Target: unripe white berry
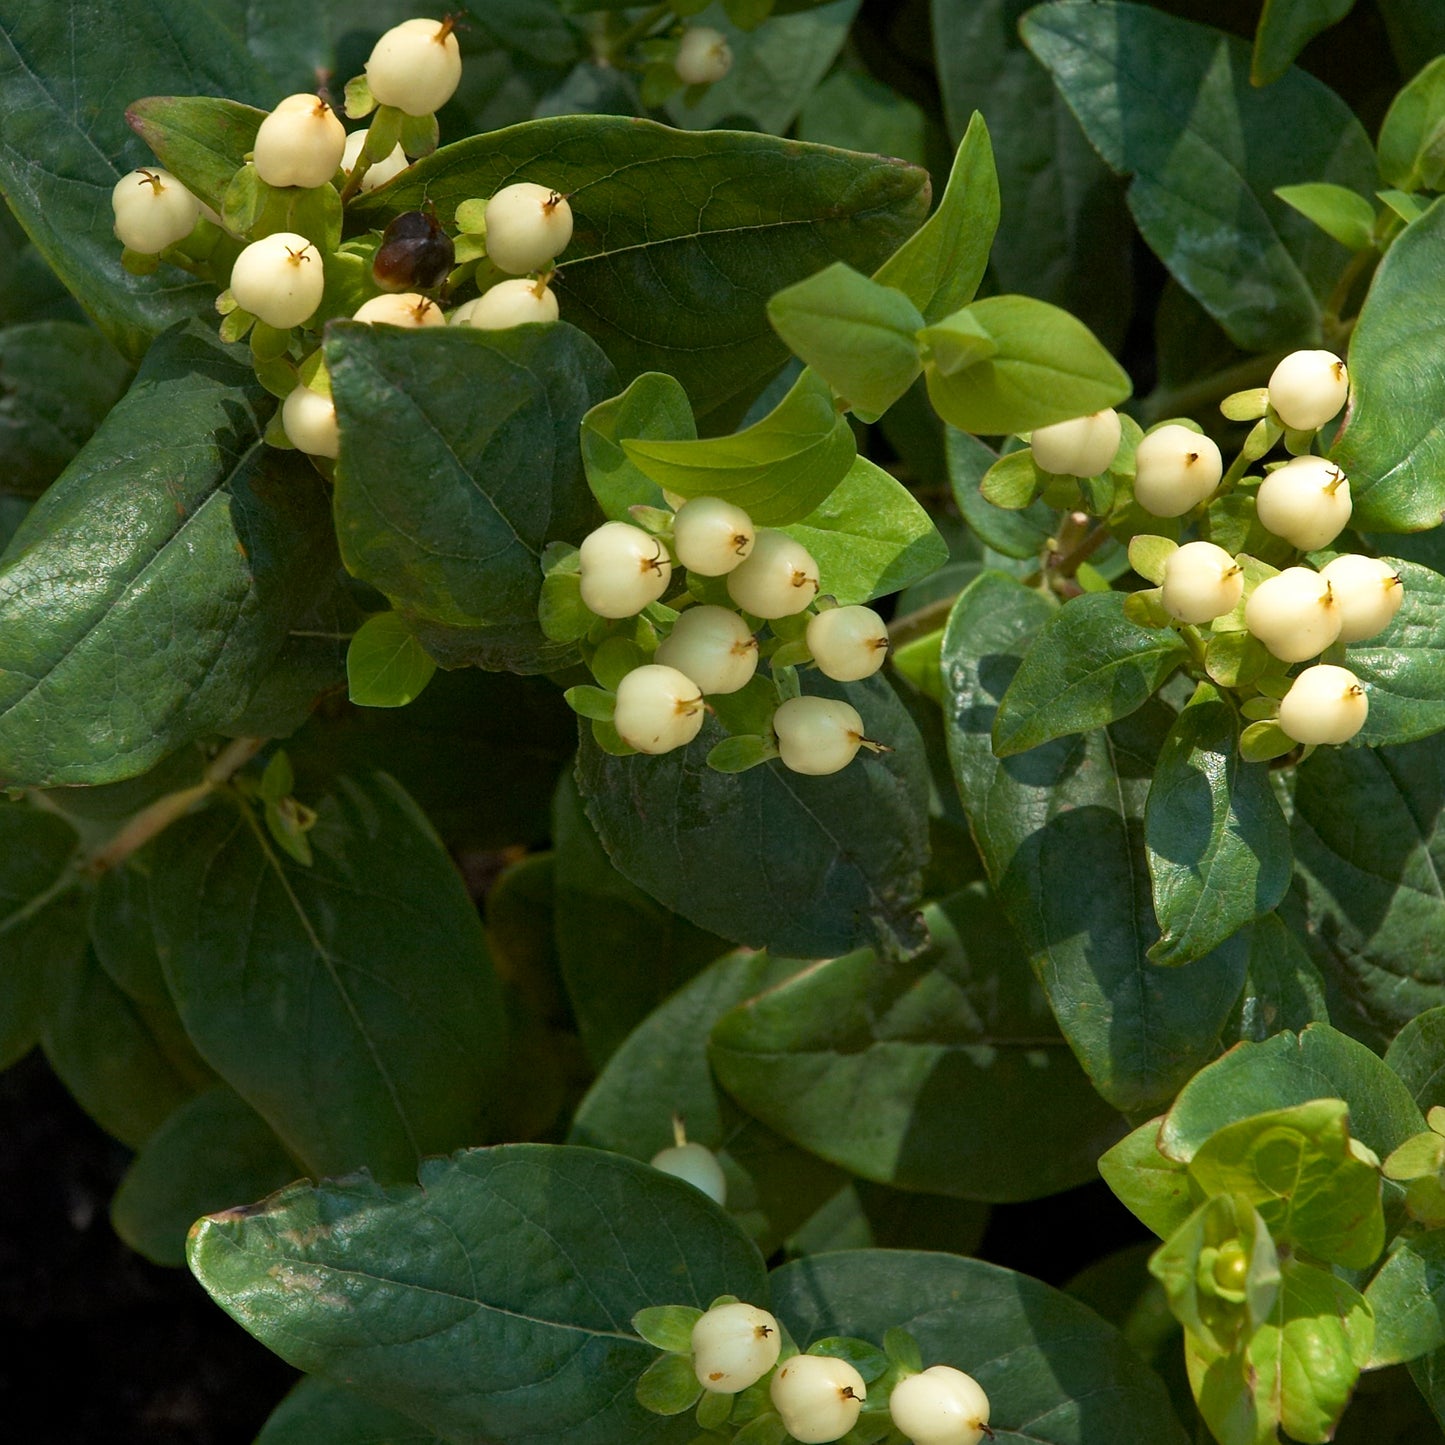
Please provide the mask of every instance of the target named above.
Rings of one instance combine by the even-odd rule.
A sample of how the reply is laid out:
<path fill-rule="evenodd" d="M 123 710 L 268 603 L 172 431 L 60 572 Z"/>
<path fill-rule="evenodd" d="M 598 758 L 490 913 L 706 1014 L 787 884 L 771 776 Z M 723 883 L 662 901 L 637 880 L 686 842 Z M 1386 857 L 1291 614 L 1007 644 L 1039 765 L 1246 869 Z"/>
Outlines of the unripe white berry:
<path fill-rule="evenodd" d="M 405 21 L 384 33 L 376 43 L 364 68 L 372 96 L 378 104 L 395 106 L 410 116 L 432 115 L 453 96 L 461 76 L 460 50 L 449 21 L 420 18 Z"/>
<path fill-rule="evenodd" d="M 706 711 L 701 692 L 696 683 L 674 668 L 658 664 L 645 664 L 626 674 L 618 685 L 613 723 L 623 740 L 639 752 L 650 754 L 663 754 L 690 743 L 701 729 Z"/>
<path fill-rule="evenodd" d="M 1275 368 L 1268 383 L 1268 401 L 1286 427 L 1302 431 L 1314 430 L 1332 419 L 1343 407 L 1347 398 L 1349 381 L 1346 365 L 1338 356 L 1326 350 L 1298 350 L 1284 357 Z"/>
<path fill-rule="evenodd" d="M 402 292 L 385 294 L 374 297 L 362 304 L 353 315 L 353 319 L 371 324 L 382 324 L 413 329 L 446 325 L 446 318 L 440 307 L 433 301 L 419 293 Z"/>
<path fill-rule="evenodd" d="M 819 572 L 816 562 L 803 546 L 781 531 L 765 528 L 756 531 L 752 550 L 736 568 L 727 574 L 726 586 L 730 597 L 743 610 L 759 618 L 772 619 L 798 614 L 809 606 L 819 591 Z"/>
<path fill-rule="evenodd" d="M 841 701 L 815 696 L 800 696 L 784 701 L 773 715 L 773 726 L 782 763 L 791 771 L 812 776 L 825 776 L 839 771 L 853 760 L 865 737 L 861 715 L 850 705 Z"/>
<path fill-rule="evenodd" d="M 826 676 L 839 681 L 857 681 L 872 675 L 880 669 L 886 657 L 889 640 L 887 626 L 877 613 L 865 606 L 852 605 L 823 610 L 809 619 L 806 634 L 806 642 L 816 664 Z"/>
<path fill-rule="evenodd" d="M 775 1318 L 768 1312 L 740 1302 L 713 1306 L 693 1326 L 691 1345 L 695 1373 L 703 1389 L 718 1393 L 734 1394 L 757 1382 L 776 1364 L 781 1348 L 781 1331 Z"/>
<path fill-rule="evenodd" d="M 1242 569 L 1232 556 L 1221 547 L 1207 541 L 1195 541 L 1184 545 L 1169 555 L 1165 562 L 1161 596 L 1162 605 L 1172 618 L 1188 624 L 1205 624 L 1233 610 L 1242 596 L 1244 582 Z"/>
<path fill-rule="evenodd" d="M 202 212 L 200 202 L 183 184 L 167 171 L 158 167 L 144 167 L 123 175 L 112 190 L 115 236 L 131 251 L 144 254 L 157 254 L 190 234 Z"/>
<path fill-rule="evenodd" d="M 1318 573 L 1303 567 L 1291 567 L 1259 584 L 1250 596 L 1245 609 L 1246 628 L 1277 658 L 1288 663 L 1315 657 L 1338 638 L 1342 624 L 1342 610 L 1326 580 Z"/>
<path fill-rule="evenodd" d="M 298 233 L 277 232 L 251 243 L 237 256 L 230 278 L 230 289 L 238 306 L 272 327 L 283 329 L 306 322 L 320 305 L 325 282 L 322 258 L 316 247 Z"/>
<path fill-rule="evenodd" d="M 675 73 L 686 85 L 711 84 L 721 80 L 729 73 L 733 63 L 733 56 L 725 36 L 714 28 L 696 25 L 686 30 L 681 40 L 674 62 Z"/>
<path fill-rule="evenodd" d="M 753 546 L 755 530 L 751 520 L 743 509 L 716 497 L 699 497 L 683 503 L 677 510 L 674 523 L 674 541 L 680 565 L 702 576 L 721 576 L 732 572 L 749 554 Z"/>
<path fill-rule="evenodd" d="M 771 1401 L 789 1434 L 803 1445 L 819 1445 L 839 1439 L 855 1426 L 866 1395 L 866 1385 L 858 1371 L 846 1361 L 829 1356 L 804 1354 L 790 1358 L 774 1374 L 770 1387 Z"/>
<path fill-rule="evenodd" d="M 480 329 L 494 330 L 505 329 L 522 324 L 555 322 L 559 316 L 558 300 L 550 287 L 543 286 L 540 291 L 534 282 L 523 278 L 496 283 L 472 303 L 468 316 L 469 324 Z"/>
<path fill-rule="evenodd" d="M 287 97 L 260 123 L 253 149 L 253 160 L 258 178 L 270 186 L 316 188 L 329 182 L 340 166 L 347 139 L 343 125 L 329 106 L 314 93 L 299 93 Z"/>
<path fill-rule="evenodd" d="M 528 182 L 518 182 L 505 187 L 492 196 L 485 208 L 485 242 L 488 257 L 499 270 L 518 277 L 545 268 L 571 241 L 573 230 L 572 212 L 566 199 L 551 188 Z"/>
<path fill-rule="evenodd" d="M 579 550 L 581 597 L 584 605 L 596 615 L 608 618 L 632 617 L 665 593 L 671 578 L 671 564 L 665 547 L 656 537 L 630 524 L 613 521 L 605 523 L 584 538 Z"/>
<path fill-rule="evenodd" d="M 1034 430 L 1029 440 L 1035 464 L 1046 472 L 1079 477 L 1095 477 L 1106 471 L 1116 457 L 1121 437 L 1121 424 L 1117 412 L 1111 408 Z"/>
<path fill-rule="evenodd" d="M 336 458 L 339 453 L 339 430 L 333 400 L 301 384 L 293 389 L 284 400 L 282 408 L 282 425 L 287 437 L 295 447 L 308 454 Z"/>
<path fill-rule="evenodd" d="M 894 1425 L 916 1445 L 976 1445 L 987 1434 L 990 1406 L 987 1394 L 970 1375 L 946 1365 L 936 1365 L 897 1382 L 889 1396 L 889 1408 Z"/>
<path fill-rule="evenodd" d="M 1256 500 L 1258 520 L 1267 530 L 1305 551 L 1324 547 L 1334 540 L 1350 519 L 1352 508 L 1350 486 L 1343 472 L 1328 459 L 1311 455 L 1297 457 L 1268 473 L 1258 488 Z"/>
<path fill-rule="evenodd" d="M 359 188 L 361 192 L 368 192 L 386 183 L 407 167 L 408 162 L 399 142 L 393 148 L 389 155 L 370 164 L 361 181 Z M 346 137 L 341 163 L 342 169 L 349 173 L 354 169 L 368 134 L 366 129 L 350 132 Z"/>
<path fill-rule="evenodd" d="M 699 1190 L 720 1206 L 725 1205 L 727 1188 L 725 1175 L 713 1152 L 699 1143 L 686 1142 L 660 1150 L 650 1161 L 652 1166 L 660 1171 L 683 1180 Z"/>
<path fill-rule="evenodd" d="M 448 324 L 456 326 L 469 325 L 471 316 L 480 301 L 480 297 L 469 300 L 456 308 L 448 315 Z"/>
<path fill-rule="evenodd" d="M 1181 424 L 1171 423 L 1152 431 L 1141 440 L 1136 451 L 1135 496 L 1142 509 L 1157 517 L 1181 516 L 1212 495 L 1221 478 L 1223 470 L 1221 454 L 1213 441 Z"/>
<path fill-rule="evenodd" d="M 1379 559 L 1348 553 L 1336 558 L 1321 569 L 1320 575 L 1328 581 L 1341 609 L 1342 623 L 1339 640 L 1349 644 L 1372 637 L 1387 626 L 1398 611 L 1403 599 L 1403 585 L 1393 565 Z"/>
<path fill-rule="evenodd" d="M 1278 717 L 1279 727 L 1294 741 L 1305 744 L 1339 744 L 1347 741 L 1360 731 L 1368 717 L 1368 696 L 1355 674 L 1345 668 L 1327 664 L 1319 664 L 1306 669 L 1297 676 L 1281 703 Z"/>
<path fill-rule="evenodd" d="M 755 674 L 758 660 L 758 643 L 741 616 L 727 608 L 703 604 L 684 611 L 656 652 L 657 661 L 677 669 L 692 679 L 706 695 L 730 694 L 744 687 Z"/>

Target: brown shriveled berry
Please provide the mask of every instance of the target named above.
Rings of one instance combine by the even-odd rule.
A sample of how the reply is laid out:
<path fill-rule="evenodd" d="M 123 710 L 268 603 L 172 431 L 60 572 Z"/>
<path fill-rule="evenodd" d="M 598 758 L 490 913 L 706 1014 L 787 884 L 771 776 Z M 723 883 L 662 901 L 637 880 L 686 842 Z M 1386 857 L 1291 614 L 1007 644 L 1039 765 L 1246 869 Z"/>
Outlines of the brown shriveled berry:
<path fill-rule="evenodd" d="M 420 210 L 399 214 L 387 227 L 373 262 L 373 277 L 377 285 L 388 291 L 430 291 L 440 286 L 455 264 L 455 246 L 431 211 Z"/>

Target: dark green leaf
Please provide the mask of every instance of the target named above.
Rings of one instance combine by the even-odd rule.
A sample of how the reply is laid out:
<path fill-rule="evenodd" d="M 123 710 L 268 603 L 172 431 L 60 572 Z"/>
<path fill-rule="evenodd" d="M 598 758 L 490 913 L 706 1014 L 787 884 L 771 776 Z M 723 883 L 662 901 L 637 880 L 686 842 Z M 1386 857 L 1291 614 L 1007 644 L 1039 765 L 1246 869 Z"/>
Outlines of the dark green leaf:
<path fill-rule="evenodd" d="M 228 185 L 254 147 L 256 133 L 267 112 L 232 101 L 202 96 L 152 96 L 132 102 L 125 115 L 130 125 L 144 140 L 163 165 L 214 210 L 220 211 Z"/>
<path fill-rule="evenodd" d="M 1310 40 L 1345 17 L 1354 6 L 1355 0 L 1265 0 L 1255 35 L 1251 68 L 1251 82 L 1258 87 L 1269 86 L 1284 76 L 1299 53 Z"/>
<path fill-rule="evenodd" d="M 1364 1297 L 1374 1312 L 1376 1326 L 1373 1350 L 1368 1362 L 1371 1369 L 1418 1358 L 1445 1346 L 1445 1234 L 1437 1230 L 1416 1238 L 1402 1240 L 1368 1286 Z"/>
<path fill-rule="evenodd" d="M 364 783 L 345 783 L 318 804 L 319 820 L 308 836 L 316 861 L 307 869 L 278 856 L 245 805 L 215 807 L 163 833 L 153 862 L 152 909 L 168 980 L 187 1028 L 211 1066 L 272 1126 L 289 1149 L 318 1175 L 368 1166 L 388 1178 L 406 1177 L 419 1157 L 476 1137 L 503 1060 L 498 991 L 474 908 L 443 849 L 417 809 L 396 784 L 380 775 Z"/>
<path fill-rule="evenodd" d="M 444 1445 L 443 1438 L 403 1414 L 374 1403 L 347 1388 L 316 1376 L 304 1376 L 269 1416 L 254 1445 Z"/>
<path fill-rule="evenodd" d="M 174 332 L 150 352 L 133 386 L 61 477 L 32 510 L 5 554 L 0 580 L 0 776 L 13 783 L 97 783 L 135 776 L 189 740 L 223 725 L 240 712 L 286 642 L 291 625 L 329 578 L 336 562 L 325 486 L 314 471 L 295 456 L 263 447 L 259 434 L 270 404 L 234 353 L 196 327 Z"/>
<path fill-rule="evenodd" d="M 1041 502 L 1032 502 L 1036 476 L 1028 453 L 1017 453 L 1027 470 L 1027 496 L 1023 508 L 1006 510 L 983 496 L 979 488 L 986 473 L 999 460 L 994 452 L 975 438 L 954 428 L 946 428 L 946 452 L 951 489 L 964 519 L 984 543 L 1008 557 L 1025 558 L 1037 556 L 1053 532 L 1056 515 Z"/>
<path fill-rule="evenodd" d="M 369 707 L 403 707 L 414 701 L 426 687 L 436 670 L 436 665 L 424 651 L 405 621 L 392 611 L 372 615 L 352 637 L 347 654 L 347 672 L 350 701 Z"/>
<path fill-rule="evenodd" d="M 1276 187 L 1276 195 L 1334 239 L 1351 251 L 1361 250 L 1371 245 L 1376 212 L 1370 202 L 1357 192 L 1335 184 L 1307 182 L 1302 184 Z"/>
<path fill-rule="evenodd" d="M 1187 1172 L 1182 1164 L 1163 1155 L 1158 1144 L 1161 1119 L 1155 1118 L 1139 1126 L 1100 1157 L 1098 1164 L 1099 1173 L 1122 1203 L 1161 1238 L 1169 1238 L 1188 1219 L 1194 1208 Z"/>
<path fill-rule="evenodd" d="M 920 165 L 927 163 L 928 121 L 920 107 L 888 85 L 863 72 L 836 68 L 807 98 L 797 119 L 797 135 L 806 142 L 898 157 Z"/>
<path fill-rule="evenodd" d="M 1256 920 L 1250 931 L 1249 969 L 1241 1004 L 1239 1037 L 1258 1043 L 1284 1029 L 1299 1031 L 1314 1021 L 1329 1022 L 1323 981 L 1303 945 L 1276 912 Z"/>
<path fill-rule="evenodd" d="M 1428 1112 L 1433 1107 L 1445 1104 L 1445 1006 L 1428 1009 L 1407 1022 L 1391 1044 L 1385 1056 L 1387 1064 L 1399 1075 L 1422 1112 Z"/>
<path fill-rule="evenodd" d="M 581 444 L 588 483 L 602 510 L 610 520 L 633 521 L 628 508 L 634 505 L 665 506 L 662 489 L 630 460 L 621 446 L 622 439 L 661 440 L 685 440 L 697 437 L 691 406 L 680 383 L 667 373 L 645 372 L 634 380 L 623 393 L 592 408 L 582 419 Z"/>
<path fill-rule="evenodd" d="M 1396 96 L 1381 127 L 1379 138 L 1379 161 L 1381 178 L 1390 185 L 1411 193 L 1423 189 L 1438 190 L 1445 173 L 1445 57 L 1437 57 L 1420 70 Z"/>
<path fill-rule="evenodd" d="M 424 1161 L 420 1185 L 385 1188 L 366 1179 L 286 1190 L 257 1208 L 203 1220 L 191 1240 L 190 1265 L 216 1300 L 251 1332 L 297 1367 L 355 1385 L 366 1398 L 406 1413 L 446 1437 L 528 1439 L 539 1445 L 683 1444 L 693 1436 L 689 1422 L 667 1423 L 636 1405 L 632 1387 L 656 1353 L 630 1331 L 631 1316 L 649 1304 L 689 1303 L 703 1309 L 722 1292 L 766 1305 L 767 1284 L 757 1252 L 736 1227 L 692 1186 L 615 1155 L 554 1146 L 519 1144 Z"/>

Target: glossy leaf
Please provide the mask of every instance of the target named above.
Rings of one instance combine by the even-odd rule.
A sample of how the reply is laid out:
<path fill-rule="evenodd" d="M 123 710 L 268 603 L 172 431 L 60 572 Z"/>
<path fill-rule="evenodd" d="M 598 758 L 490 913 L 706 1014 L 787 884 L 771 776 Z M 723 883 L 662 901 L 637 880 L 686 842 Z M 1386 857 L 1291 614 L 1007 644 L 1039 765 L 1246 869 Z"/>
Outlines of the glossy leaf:
<path fill-rule="evenodd" d="M 152 350 L 129 392 L 27 518 L 5 552 L 0 577 L 0 779 L 24 784 L 97 783 L 135 776 L 192 738 L 215 730 L 240 712 L 287 641 L 288 631 L 336 566 L 327 497 L 322 481 L 308 465 L 259 441 L 269 401 L 234 353 L 197 327 L 174 332 Z"/>
<path fill-rule="evenodd" d="M 1285 75 L 1299 53 L 1310 40 L 1345 17 L 1354 6 L 1355 0 L 1266 0 L 1255 33 L 1250 79 L 1257 86 L 1268 86 Z"/>
<path fill-rule="evenodd" d="M 436 670 L 436 665 L 424 651 L 406 623 L 395 612 L 383 612 L 372 615 L 352 637 L 347 654 L 347 672 L 350 701 L 361 706 L 376 707 L 403 707 L 414 701 L 426 687 Z"/>
<path fill-rule="evenodd" d="M 685 440 L 697 437 L 690 403 L 679 381 L 666 373 L 646 372 L 634 379 L 624 392 L 593 407 L 581 421 L 581 445 L 588 483 L 605 516 L 611 520 L 634 521 L 628 509 L 634 505 L 660 507 L 666 505 L 661 488 L 629 459 L 621 444 L 623 439 L 660 440 Z"/>
<path fill-rule="evenodd" d="M 270 1414 L 254 1445 L 444 1445 L 443 1438 L 402 1413 L 374 1403 L 350 1389 L 316 1376 L 304 1376 Z"/>
<path fill-rule="evenodd" d="M 1381 127 L 1379 138 L 1380 177 L 1388 184 L 1409 193 L 1422 189 L 1438 190 L 1445 173 L 1445 156 L 1441 152 L 1445 119 L 1445 59 L 1437 57 L 1419 71 L 1396 95 Z"/>
<path fill-rule="evenodd" d="M 415 1186 L 383 1187 L 365 1178 L 286 1190 L 259 1209 L 216 1215 L 202 1222 L 191 1238 L 190 1267 L 223 1309 L 289 1362 L 408 1415 L 446 1437 L 510 1439 L 525 1435 L 540 1445 L 687 1442 L 696 1428 L 647 1414 L 633 1399 L 633 1384 L 656 1353 L 630 1331 L 631 1316 L 650 1304 L 690 1303 L 702 1309 L 724 1292 L 766 1305 L 766 1282 L 758 1253 L 737 1228 L 693 1187 L 629 1160 L 589 1150 L 521 1143 L 424 1161 Z"/>
<path fill-rule="evenodd" d="M 1369 714 L 1358 738 L 1363 743 L 1373 745 L 1408 743 L 1445 729 L 1445 577 L 1428 567 L 1390 558 L 1403 584 L 1404 595 L 1394 620 L 1378 635 L 1349 647 L 1346 664 L 1368 686 Z"/>
<path fill-rule="evenodd" d="M 1364 1297 L 1374 1312 L 1376 1327 L 1369 1367 L 1376 1368 L 1417 1359 L 1445 1346 L 1445 1235 L 1436 1229 L 1415 1238 L 1402 1239 L 1370 1283 Z"/>

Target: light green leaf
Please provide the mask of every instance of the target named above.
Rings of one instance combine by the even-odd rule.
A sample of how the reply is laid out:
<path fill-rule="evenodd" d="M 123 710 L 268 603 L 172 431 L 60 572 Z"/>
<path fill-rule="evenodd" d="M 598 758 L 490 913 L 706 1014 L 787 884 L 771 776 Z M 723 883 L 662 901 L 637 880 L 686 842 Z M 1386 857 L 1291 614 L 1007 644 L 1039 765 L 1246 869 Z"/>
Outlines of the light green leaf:
<path fill-rule="evenodd" d="M 227 187 L 254 147 L 256 134 L 267 111 L 233 101 L 204 96 L 155 95 L 132 102 L 125 115 L 132 129 L 143 138 L 160 162 L 211 208 L 220 212 Z"/>
<path fill-rule="evenodd" d="M 1375 219 L 1375 212 L 1369 201 L 1355 191 L 1335 184 L 1307 182 L 1299 184 L 1276 187 L 1275 194 L 1288 205 L 1306 217 L 1328 235 L 1353 252 L 1364 249 L 1372 244 Z"/>
<path fill-rule="evenodd" d="M 1163 1155 L 1158 1146 L 1159 1128 L 1163 1118 L 1157 1118 L 1140 1125 L 1099 1157 L 1098 1171 L 1118 1199 L 1146 1225 L 1162 1238 L 1169 1238 L 1189 1217 L 1194 1207 L 1185 1166 Z"/>
<path fill-rule="evenodd" d="M 369 617 L 352 638 L 347 653 L 347 673 L 350 700 L 357 705 L 371 707 L 405 707 L 421 694 L 436 671 L 436 664 L 424 651 L 406 622 L 396 612 L 382 612 Z"/>
<path fill-rule="evenodd" d="M 581 420 L 581 446 L 588 483 L 607 519 L 631 522 L 630 506 L 639 505 L 658 507 L 665 505 L 662 489 L 628 458 L 621 444 L 623 439 L 676 441 L 696 439 L 696 428 L 690 403 L 680 383 L 667 373 L 645 372 L 634 380 L 621 395 L 595 405 Z"/>
<path fill-rule="evenodd" d="M 1253 84 L 1260 87 L 1268 86 L 1285 75 L 1299 53 L 1310 40 L 1345 17 L 1354 6 L 1355 0 L 1265 0 L 1255 35 L 1250 77 Z"/>
<path fill-rule="evenodd" d="M 1414 1238 L 1402 1239 L 1370 1283 L 1364 1297 L 1374 1313 L 1376 1327 L 1373 1348 L 1367 1364 L 1372 1369 L 1417 1359 L 1445 1346 L 1445 1232 L 1434 1230 Z"/>
<path fill-rule="evenodd" d="M 1445 56 L 1437 56 L 1421 69 L 1395 97 L 1381 127 L 1379 138 L 1380 175 L 1388 184 L 1409 193 L 1423 189 L 1439 190 L 1445 175 Z"/>
<path fill-rule="evenodd" d="M 401 1413 L 373 1403 L 352 1390 L 317 1376 L 303 1376 L 267 1419 L 254 1445 L 446 1445 L 442 1437 Z"/>

